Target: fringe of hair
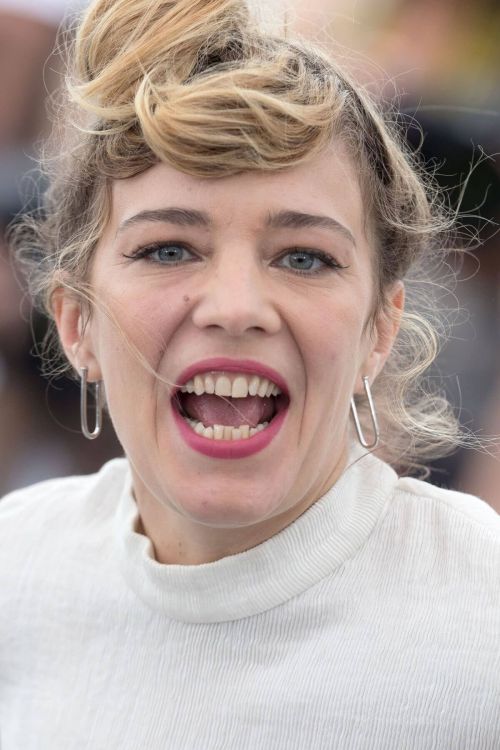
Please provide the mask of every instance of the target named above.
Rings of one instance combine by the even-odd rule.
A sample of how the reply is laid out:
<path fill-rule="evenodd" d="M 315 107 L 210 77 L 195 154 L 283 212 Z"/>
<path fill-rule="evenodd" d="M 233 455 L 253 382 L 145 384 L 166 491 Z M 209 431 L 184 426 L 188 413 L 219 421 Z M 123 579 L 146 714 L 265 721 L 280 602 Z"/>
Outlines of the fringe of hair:
<path fill-rule="evenodd" d="M 396 117 L 384 117 L 364 89 L 353 83 L 329 54 L 311 44 L 260 31 L 244 0 L 94 0 L 83 17 L 67 53 L 71 66 L 67 80 L 67 96 L 56 121 L 52 145 L 43 164 L 50 184 L 40 213 L 26 217 L 11 230 L 12 244 L 29 279 L 32 296 L 51 319 L 51 297 L 57 286 L 66 285 L 91 306 L 92 296 L 87 281 L 94 250 L 109 217 L 111 180 L 134 176 L 160 160 L 195 176 L 216 177 L 251 170 L 281 170 L 306 161 L 337 139 L 346 144 L 357 167 L 376 239 L 377 315 L 384 309 L 384 292 L 397 279 L 405 280 L 410 292 L 398 340 L 373 390 L 385 439 L 380 453 L 402 473 L 423 469 L 427 460 L 451 452 L 457 445 L 474 444 L 473 437 L 462 432 L 447 400 L 424 379 L 424 374 L 437 355 L 443 335 L 434 313 L 435 303 L 423 290 L 434 286 L 425 268 L 443 269 L 447 255 L 453 248 L 453 219 L 429 177 L 403 144 Z M 53 371 L 59 351 L 52 328 L 45 346 L 46 371 Z M 366 424 L 366 404 L 360 399 L 360 413 Z"/>

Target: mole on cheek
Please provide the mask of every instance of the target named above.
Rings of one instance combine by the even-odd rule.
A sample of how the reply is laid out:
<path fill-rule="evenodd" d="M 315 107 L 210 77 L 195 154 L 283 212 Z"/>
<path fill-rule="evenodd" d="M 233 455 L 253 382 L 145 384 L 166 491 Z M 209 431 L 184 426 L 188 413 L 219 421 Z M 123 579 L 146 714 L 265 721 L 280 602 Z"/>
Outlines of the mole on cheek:
<path fill-rule="evenodd" d="M 183 300 L 186 304 L 189 303 L 190 299 L 188 295 L 184 295 L 183 298 Z"/>

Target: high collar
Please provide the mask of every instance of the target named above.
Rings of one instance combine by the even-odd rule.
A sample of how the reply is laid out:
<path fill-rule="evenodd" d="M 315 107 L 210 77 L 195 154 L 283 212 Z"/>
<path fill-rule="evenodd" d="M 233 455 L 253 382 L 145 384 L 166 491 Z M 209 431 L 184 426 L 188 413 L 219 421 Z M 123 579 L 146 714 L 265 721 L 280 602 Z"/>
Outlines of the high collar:
<path fill-rule="evenodd" d="M 210 563 L 195 565 L 161 564 L 155 560 L 151 540 L 136 531 L 139 515 L 133 495 L 131 472 L 127 472 L 115 518 L 115 535 L 121 569 L 126 581 L 140 599 L 152 609 L 174 619 L 192 623 L 210 623 L 235 620 L 258 614 L 279 605 L 300 594 L 336 570 L 364 544 L 389 502 L 397 476 L 389 466 L 370 454 L 362 454 L 357 448 L 352 450 L 344 472 L 332 488 L 292 523 L 277 534 L 251 549 Z"/>

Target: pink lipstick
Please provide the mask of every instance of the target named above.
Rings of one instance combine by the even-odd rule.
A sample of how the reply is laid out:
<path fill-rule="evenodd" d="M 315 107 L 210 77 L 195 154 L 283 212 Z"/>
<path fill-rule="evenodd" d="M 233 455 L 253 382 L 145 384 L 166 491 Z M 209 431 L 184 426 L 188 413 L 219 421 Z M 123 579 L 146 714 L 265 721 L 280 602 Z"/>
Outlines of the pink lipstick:
<path fill-rule="evenodd" d="M 223 459 L 239 459 L 248 457 L 265 449 L 277 435 L 281 429 L 286 418 L 289 403 L 288 388 L 286 383 L 281 375 L 273 369 L 253 360 L 237 360 L 218 357 L 201 361 L 192 365 L 183 371 L 176 379 L 177 388 L 172 397 L 171 403 L 174 420 L 185 443 L 192 449 L 208 457 Z M 279 397 L 279 407 L 267 427 L 251 437 L 232 440 L 218 440 L 198 434 L 188 423 L 181 412 L 177 398 L 178 390 L 186 383 L 196 375 L 203 375 L 211 372 L 226 373 L 239 373 L 247 375 L 257 375 L 270 381 L 279 387 L 283 395 Z"/>

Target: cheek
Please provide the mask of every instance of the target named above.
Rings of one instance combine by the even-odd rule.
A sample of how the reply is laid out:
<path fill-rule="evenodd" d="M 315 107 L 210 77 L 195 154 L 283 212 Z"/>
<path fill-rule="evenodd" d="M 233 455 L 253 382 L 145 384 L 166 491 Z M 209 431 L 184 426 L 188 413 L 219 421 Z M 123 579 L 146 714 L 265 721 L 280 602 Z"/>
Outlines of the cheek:
<path fill-rule="evenodd" d="M 164 361 L 171 340 L 182 323 L 187 306 L 182 294 L 172 294 L 167 301 L 166 295 L 149 290 L 145 293 L 124 288 L 118 291 L 107 290 L 105 300 L 106 310 L 102 309 L 96 313 L 93 323 L 92 333 L 104 383 L 109 412 L 119 438 L 126 450 L 131 450 L 136 440 L 137 424 L 149 424 L 154 422 L 159 403 L 164 405 L 169 395 L 169 384 L 160 380 L 155 374 L 164 375 Z M 141 403 L 141 408 L 131 412 L 131 403 Z M 134 451 L 140 449 L 136 444 Z"/>
<path fill-rule="evenodd" d="M 358 297 L 359 304 L 352 304 L 353 293 L 347 295 L 318 293 L 314 299 L 296 309 L 295 322 L 295 329 L 300 337 L 300 347 L 306 364 L 313 367 L 323 378 L 327 378 L 333 367 L 338 375 L 344 368 L 348 373 L 355 369 L 362 356 L 365 338 L 364 329 L 365 319 L 363 315 L 364 306 L 363 299 Z"/>
<path fill-rule="evenodd" d="M 111 367 L 116 357 L 129 360 L 131 367 L 142 366 L 140 361 L 143 357 L 149 366 L 158 369 L 169 342 L 182 322 L 187 306 L 182 293 L 170 293 L 160 290 L 148 289 L 148 292 L 123 288 L 118 291 L 107 290 L 105 297 L 106 311 L 100 311 L 96 317 L 95 334 L 95 342 L 101 360 L 111 359 Z"/>

